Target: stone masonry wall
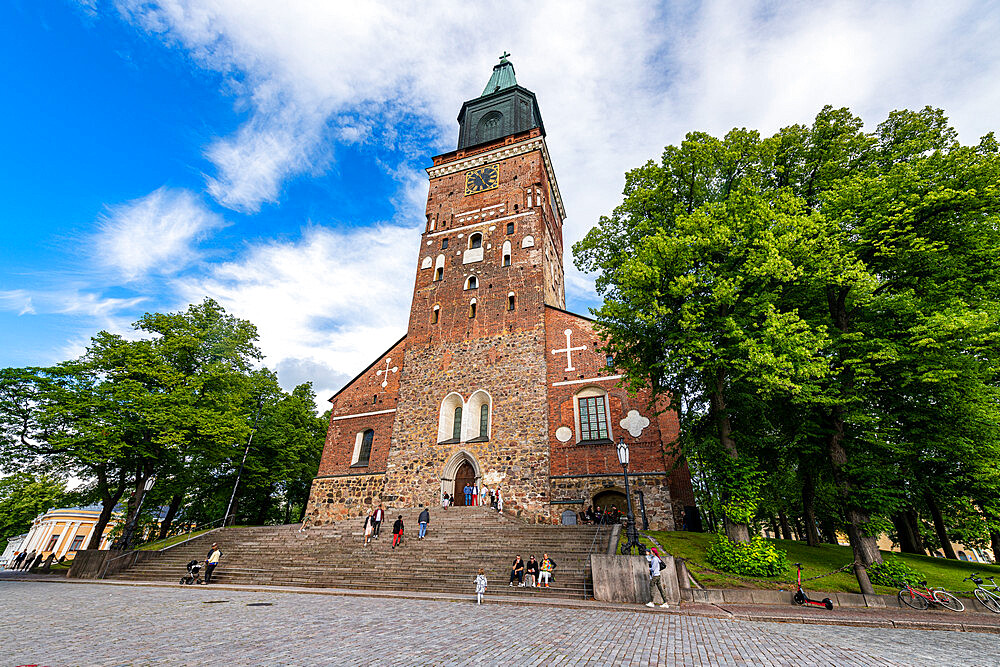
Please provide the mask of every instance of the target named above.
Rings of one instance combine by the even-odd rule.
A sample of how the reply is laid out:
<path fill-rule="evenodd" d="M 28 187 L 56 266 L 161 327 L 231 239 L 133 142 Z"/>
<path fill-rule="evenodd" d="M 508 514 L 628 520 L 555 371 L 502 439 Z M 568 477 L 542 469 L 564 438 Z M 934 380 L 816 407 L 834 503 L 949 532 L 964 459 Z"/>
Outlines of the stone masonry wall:
<path fill-rule="evenodd" d="M 382 495 L 385 483 L 385 473 L 366 474 L 362 473 L 315 478 L 312 484 L 309 502 L 304 520 L 307 525 L 323 525 L 346 519 L 363 517 L 370 510 L 377 506 Z"/>
<path fill-rule="evenodd" d="M 637 519 L 641 523 L 638 491 L 642 490 L 648 520 L 651 530 L 674 530 L 677 524 L 676 511 L 671 500 L 670 479 L 667 475 L 633 474 L 630 468 L 629 483 L 633 498 L 633 509 Z M 563 501 L 553 507 L 559 507 L 559 512 L 569 509 L 580 512 L 593 502 L 594 497 L 603 491 L 614 490 L 624 494 L 624 479 L 621 473 L 616 475 L 569 477 L 552 477 L 552 501 Z M 566 501 L 577 501 L 572 504 Z"/>

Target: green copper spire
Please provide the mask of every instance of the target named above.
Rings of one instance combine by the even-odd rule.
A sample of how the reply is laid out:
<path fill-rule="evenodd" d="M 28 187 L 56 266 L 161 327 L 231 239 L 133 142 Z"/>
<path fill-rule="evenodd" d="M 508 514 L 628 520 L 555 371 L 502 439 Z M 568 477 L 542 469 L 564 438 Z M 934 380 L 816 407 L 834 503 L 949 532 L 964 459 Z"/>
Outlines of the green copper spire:
<path fill-rule="evenodd" d="M 500 63 L 495 65 L 490 79 L 481 95 L 485 96 L 495 92 L 509 88 L 517 85 L 513 65 L 506 59 L 511 53 L 505 52 L 500 58 Z"/>

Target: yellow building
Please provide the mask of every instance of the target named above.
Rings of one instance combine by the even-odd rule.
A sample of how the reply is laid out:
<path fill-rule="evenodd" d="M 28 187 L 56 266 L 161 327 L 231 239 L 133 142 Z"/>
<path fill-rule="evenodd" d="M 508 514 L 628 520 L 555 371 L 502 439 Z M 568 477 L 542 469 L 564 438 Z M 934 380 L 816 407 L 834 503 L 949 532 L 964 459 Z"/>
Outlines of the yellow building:
<path fill-rule="evenodd" d="M 51 553 L 58 559 L 64 556 L 71 560 L 77 550 L 85 549 L 89 543 L 101 511 L 99 506 L 53 509 L 39 516 L 35 520 L 19 550 L 28 553 L 34 551 L 45 558 Z M 105 527 L 99 548 L 106 550 L 109 546 L 108 534 L 113 527 L 113 520 Z"/>

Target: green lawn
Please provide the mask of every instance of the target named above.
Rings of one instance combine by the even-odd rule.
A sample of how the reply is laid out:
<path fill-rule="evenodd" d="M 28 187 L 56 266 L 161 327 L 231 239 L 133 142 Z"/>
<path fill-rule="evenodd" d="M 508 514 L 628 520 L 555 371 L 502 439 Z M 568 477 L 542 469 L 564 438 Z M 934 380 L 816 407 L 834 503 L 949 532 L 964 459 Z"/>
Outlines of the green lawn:
<path fill-rule="evenodd" d="M 180 542 L 198 536 L 212 529 L 204 529 L 170 537 L 158 541 L 152 542 L 139 546 L 137 550 L 159 550 Z"/>
<path fill-rule="evenodd" d="M 668 553 L 688 559 L 689 569 L 697 580 L 706 588 L 734 588 L 789 589 L 795 585 L 782 584 L 778 580 L 795 581 L 795 568 L 791 568 L 786 576 L 776 579 L 756 579 L 752 584 L 729 576 L 705 572 L 691 562 L 707 565 L 705 553 L 713 535 L 708 533 L 694 533 L 677 531 L 649 532 Z M 932 587 L 941 587 L 954 591 L 967 591 L 973 589 L 975 585 L 961 580 L 973 572 L 1000 577 L 1000 566 L 905 554 L 895 554 L 902 560 L 925 576 Z M 802 562 L 804 579 L 834 570 L 853 561 L 851 547 L 825 544 L 812 548 L 802 542 L 791 540 L 770 540 L 788 553 L 789 562 Z M 853 572 L 842 572 L 811 582 L 804 583 L 805 590 L 858 593 L 859 588 Z M 878 593 L 895 594 L 898 588 L 875 586 Z"/>

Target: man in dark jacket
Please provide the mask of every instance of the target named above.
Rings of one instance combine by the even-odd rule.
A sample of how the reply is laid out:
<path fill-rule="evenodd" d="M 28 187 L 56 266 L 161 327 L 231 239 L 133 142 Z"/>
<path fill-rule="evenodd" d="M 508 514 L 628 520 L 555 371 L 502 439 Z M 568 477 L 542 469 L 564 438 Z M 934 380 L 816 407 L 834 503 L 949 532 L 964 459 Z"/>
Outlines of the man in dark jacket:
<path fill-rule="evenodd" d="M 539 564 L 532 554 L 527 562 L 525 574 L 526 574 L 526 580 L 525 585 L 528 587 L 536 587 L 539 570 Z"/>
<path fill-rule="evenodd" d="M 418 539 L 424 539 L 426 532 L 427 525 L 429 522 L 429 511 L 427 507 L 425 507 L 420 514 L 418 519 L 419 527 L 419 532 Z"/>
<path fill-rule="evenodd" d="M 373 533 L 373 537 L 376 538 L 379 536 L 381 523 L 383 522 L 385 513 L 382 505 L 380 504 L 373 515 L 374 519 Z"/>
<path fill-rule="evenodd" d="M 512 568 L 510 577 L 509 586 L 513 586 L 516 579 L 519 587 L 523 587 L 524 563 L 519 555 L 517 555 L 512 564 Z"/>
<path fill-rule="evenodd" d="M 393 525 L 393 541 L 392 548 L 395 549 L 397 545 L 401 544 L 404 528 L 402 515 L 398 515 L 397 519 Z"/>

